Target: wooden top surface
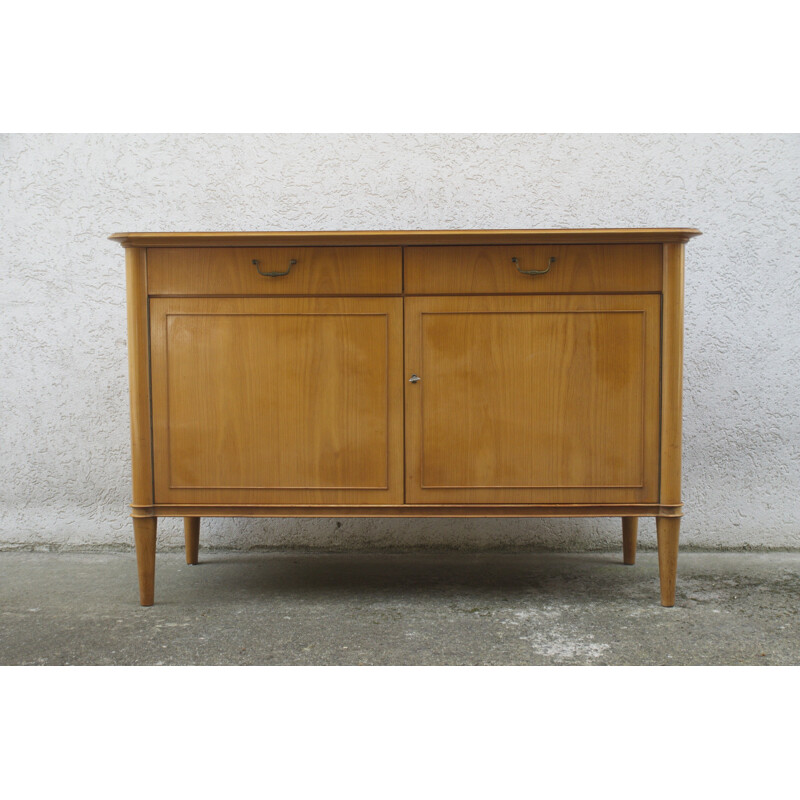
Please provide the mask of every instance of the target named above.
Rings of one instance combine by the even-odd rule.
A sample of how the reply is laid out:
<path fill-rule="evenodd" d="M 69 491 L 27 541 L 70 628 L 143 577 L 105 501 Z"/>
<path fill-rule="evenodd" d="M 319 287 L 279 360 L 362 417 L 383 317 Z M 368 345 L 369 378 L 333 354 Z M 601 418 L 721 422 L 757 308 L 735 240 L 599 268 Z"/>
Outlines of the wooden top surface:
<path fill-rule="evenodd" d="M 301 246 L 416 245 L 558 244 L 579 244 L 650 243 L 685 242 L 702 232 L 693 228 L 621 228 L 614 229 L 467 230 L 351 231 L 277 232 L 180 232 L 118 233 L 108 237 L 126 247 Z"/>

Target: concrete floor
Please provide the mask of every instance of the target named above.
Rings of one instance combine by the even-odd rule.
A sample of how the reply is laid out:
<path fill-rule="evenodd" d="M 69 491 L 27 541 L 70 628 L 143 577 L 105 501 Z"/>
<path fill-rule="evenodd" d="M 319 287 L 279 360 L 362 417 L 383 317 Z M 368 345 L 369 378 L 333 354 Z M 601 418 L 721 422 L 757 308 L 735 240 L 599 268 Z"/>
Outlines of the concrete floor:
<path fill-rule="evenodd" d="M 636 567 L 622 566 L 620 553 L 419 553 L 202 552 L 200 566 L 187 567 L 180 552 L 157 554 L 155 607 L 139 608 L 134 553 L 0 553 L 0 665 L 188 665 L 192 664 L 377 665 L 525 665 L 800 664 L 800 552 L 680 554 L 676 608 L 664 609 L 658 603 L 657 554 L 640 552 Z"/>

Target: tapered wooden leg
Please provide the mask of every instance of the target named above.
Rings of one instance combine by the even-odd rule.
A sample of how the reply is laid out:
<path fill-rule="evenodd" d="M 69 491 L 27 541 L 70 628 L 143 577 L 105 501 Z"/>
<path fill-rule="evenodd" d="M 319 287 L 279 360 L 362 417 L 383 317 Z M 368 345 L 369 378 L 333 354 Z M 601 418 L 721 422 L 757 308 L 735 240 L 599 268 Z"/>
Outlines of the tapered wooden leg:
<path fill-rule="evenodd" d="M 198 564 L 200 521 L 200 517 L 184 517 L 185 544 L 186 554 L 186 563 L 190 565 L 194 565 Z"/>
<path fill-rule="evenodd" d="M 674 607 L 680 522 L 680 517 L 656 517 L 657 532 L 658 554 L 662 607 Z"/>
<path fill-rule="evenodd" d="M 134 518 L 133 520 L 139 584 L 140 606 L 152 606 L 154 601 L 154 588 L 157 518 Z"/>
<path fill-rule="evenodd" d="M 623 563 L 627 565 L 631 565 L 635 564 L 638 529 L 638 517 L 622 517 L 623 544 Z"/>

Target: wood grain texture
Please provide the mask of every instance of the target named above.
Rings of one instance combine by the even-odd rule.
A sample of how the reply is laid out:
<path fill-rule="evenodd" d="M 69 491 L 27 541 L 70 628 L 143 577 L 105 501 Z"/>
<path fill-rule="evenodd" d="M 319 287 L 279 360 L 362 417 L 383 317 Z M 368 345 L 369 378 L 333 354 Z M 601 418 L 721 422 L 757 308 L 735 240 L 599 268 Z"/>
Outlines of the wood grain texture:
<path fill-rule="evenodd" d="M 669 244 L 664 246 L 663 266 L 664 274 L 662 336 L 662 397 L 661 420 L 661 475 L 660 502 L 667 504 L 681 503 L 682 431 L 683 332 L 684 302 L 684 249 L 682 245 Z"/>
<path fill-rule="evenodd" d="M 148 284 L 150 295 L 374 295 L 403 293 L 402 249 L 398 247 L 206 247 L 202 248 L 150 248 L 148 254 Z M 264 272 L 280 272 L 290 269 L 288 276 L 269 277 L 259 274 L 258 269 Z"/>
<path fill-rule="evenodd" d="M 618 292 L 657 292 L 661 290 L 662 272 L 662 252 L 659 244 L 589 245 L 554 245 L 546 245 L 405 247 L 404 252 L 405 294 L 497 294 L 520 293 Z M 546 270 L 550 270 L 541 275 L 524 275 L 519 270 Z M 512 258 L 519 259 L 516 266 Z"/>
<path fill-rule="evenodd" d="M 394 503 L 403 502 L 402 300 L 398 298 L 258 299 L 158 298 L 151 300 L 151 325 L 156 502 L 257 503 Z"/>
<path fill-rule="evenodd" d="M 147 283 L 145 250 L 137 248 L 126 249 L 126 275 L 128 343 L 132 477 L 133 503 L 150 503 L 154 501 L 153 493 L 150 406 L 150 382 Z"/>
<path fill-rule="evenodd" d="M 187 565 L 197 565 L 199 558 L 200 517 L 192 516 L 184 516 L 185 550 L 186 561 Z"/>
<path fill-rule="evenodd" d="M 407 298 L 405 302 L 406 372 L 421 375 L 419 384 L 406 383 L 406 501 L 410 503 L 596 503 L 655 502 L 658 496 L 659 346 L 660 304 L 657 295 Z"/>
<path fill-rule="evenodd" d="M 675 605 L 675 596 L 679 542 L 680 518 L 656 517 L 659 571 L 661 600 L 662 606 L 671 607 Z"/>
<path fill-rule="evenodd" d="M 152 606 L 154 602 L 154 587 L 157 521 L 155 517 L 147 518 L 134 517 L 133 522 L 138 575 L 140 599 L 140 606 Z"/>
<path fill-rule="evenodd" d="M 135 533 L 142 605 L 153 603 L 157 516 L 184 516 L 187 563 L 197 563 L 200 517 L 623 517 L 623 561 L 634 562 L 639 516 L 657 517 L 662 604 L 674 603 L 679 528 L 683 295 L 683 242 L 700 232 L 690 229 L 568 231 L 464 231 L 183 234 L 121 234 L 114 237 L 127 249 Z M 262 271 L 280 271 L 296 261 L 289 275 L 269 279 L 257 273 L 254 258 Z M 521 276 L 511 258 L 523 269 L 552 269 L 544 275 Z M 418 384 L 407 382 L 412 371 L 423 378 Z"/>
<path fill-rule="evenodd" d="M 692 228 L 621 228 L 617 229 L 523 229 L 379 231 L 247 232 L 164 232 L 118 233 L 108 237 L 124 246 L 168 247 L 199 246 L 287 246 L 404 245 L 451 244 L 590 244 L 685 242 L 692 237 L 700 235 L 700 231 Z"/>
<path fill-rule="evenodd" d="M 663 263 L 664 272 L 662 342 L 661 468 L 660 501 L 666 504 L 677 504 L 681 503 L 683 327 L 684 303 L 684 249 L 682 245 L 665 244 Z M 659 517 L 656 521 L 662 607 L 672 607 L 675 601 L 680 519 Z"/>
<path fill-rule="evenodd" d="M 623 547 L 623 563 L 627 565 L 635 565 L 638 533 L 638 517 L 622 517 Z"/>

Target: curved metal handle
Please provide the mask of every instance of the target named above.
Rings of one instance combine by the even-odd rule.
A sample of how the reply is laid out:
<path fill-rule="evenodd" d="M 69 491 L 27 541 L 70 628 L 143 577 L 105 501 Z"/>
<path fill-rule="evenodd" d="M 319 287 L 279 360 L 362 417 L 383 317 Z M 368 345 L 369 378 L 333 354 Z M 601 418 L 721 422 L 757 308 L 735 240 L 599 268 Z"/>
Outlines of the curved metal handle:
<path fill-rule="evenodd" d="M 546 269 L 542 270 L 522 270 L 519 266 L 519 259 L 515 257 L 512 257 L 511 261 L 515 264 L 517 271 L 525 275 L 540 275 L 548 273 L 556 260 L 556 257 L 550 257 L 548 261 L 548 265 Z"/>
<path fill-rule="evenodd" d="M 256 267 L 259 274 L 266 277 L 277 277 L 284 276 L 289 274 L 292 268 L 297 262 L 295 259 L 290 259 L 288 268 L 286 271 L 278 272 L 265 272 L 260 269 L 260 261 L 257 259 L 253 259 L 252 264 Z"/>
<path fill-rule="evenodd" d="M 409 382 L 414 383 L 418 383 L 421 379 L 418 375 L 414 374 L 413 373 L 409 380 Z"/>

